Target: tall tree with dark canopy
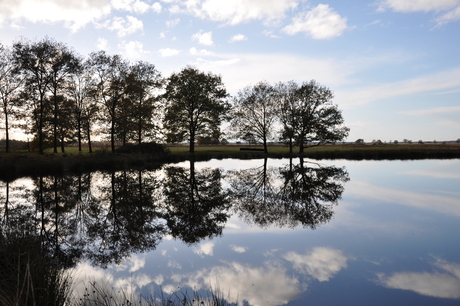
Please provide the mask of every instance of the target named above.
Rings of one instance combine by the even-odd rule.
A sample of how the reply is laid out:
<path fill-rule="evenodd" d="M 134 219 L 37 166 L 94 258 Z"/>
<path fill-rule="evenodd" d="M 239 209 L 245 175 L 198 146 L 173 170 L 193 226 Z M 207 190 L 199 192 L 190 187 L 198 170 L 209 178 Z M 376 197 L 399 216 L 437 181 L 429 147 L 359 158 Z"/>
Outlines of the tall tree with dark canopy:
<path fill-rule="evenodd" d="M 293 151 L 293 147 L 295 144 L 295 133 L 297 129 L 296 111 L 297 103 L 297 99 L 296 92 L 299 86 L 294 81 L 290 81 L 286 83 L 281 82 L 276 85 L 277 98 L 279 110 L 278 114 L 279 120 L 282 126 L 280 133 L 280 140 L 286 144 L 289 148 L 289 151 L 292 155 Z"/>
<path fill-rule="evenodd" d="M 146 137 L 153 138 L 158 131 L 158 127 L 155 123 L 155 118 L 159 118 L 160 105 L 159 104 L 158 93 L 162 85 L 162 80 L 160 72 L 156 69 L 154 65 L 143 61 L 140 61 L 130 66 L 129 73 L 127 77 L 127 89 L 124 103 L 127 107 L 127 115 L 129 115 L 129 129 L 128 133 L 139 145 Z"/>
<path fill-rule="evenodd" d="M 16 42 L 13 46 L 15 62 L 25 74 L 25 89 L 23 92 L 32 110 L 33 116 L 33 129 L 38 140 L 38 145 L 39 153 L 43 155 L 44 149 L 44 141 L 45 137 L 44 130 L 47 113 L 47 107 L 49 107 L 49 101 L 48 97 L 49 93 L 48 89 L 51 81 L 52 67 L 55 54 L 55 49 L 49 38 L 37 42 L 23 41 Z"/>
<path fill-rule="evenodd" d="M 268 153 L 268 148 L 267 144 L 272 135 L 275 122 L 277 118 L 277 107 L 276 92 L 273 86 L 266 82 L 263 81 L 253 86 L 249 86 L 238 92 L 237 96 L 234 99 L 234 105 L 232 115 L 232 127 L 236 132 L 236 136 L 240 138 L 252 138 L 263 144 L 265 153 Z"/>
<path fill-rule="evenodd" d="M 51 65 L 50 81 L 49 85 L 52 97 L 52 101 L 53 117 L 52 121 L 53 129 L 53 152 L 57 154 L 58 138 L 60 136 L 62 141 L 62 135 L 58 135 L 62 131 L 63 127 L 58 124 L 61 122 L 67 122 L 65 112 L 61 112 L 61 106 L 66 100 L 61 98 L 61 97 L 66 89 L 66 86 L 72 75 L 77 72 L 80 62 L 78 55 L 64 44 L 56 41 L 48 41 L 52 48 L 53 54 Z M 61 142 L 61 149 L 64 153 L 64 144 Z"/>
<path fill-rule="evenodd" d="M 169 167 L 165 168 L 165 175 L 163 188 L 164 196 L 164 218 L 168 227 L 168 233 L 175 238 L 179 238 L 188 244 L 196 243 L 205 238 L 210 238 L 221 235 L 226 222 L 229 217 L 228 209 L 229 205 L 227 194 L 222 187 L 222 173 L 220 169 L 207 169 L 195 170 L 195 162 L 191 160 L 189 169 L 181 167 Z"/>
<path fill-rule="evenodd" d="M 11 116 L 17 113 L 19 107 L 22 103 L 23 99 L 18 99 L 19 90 L 23 82 L 23 76 L 14 61 L 13 54 L 11 48 L 4 46 L 0 44 L 0 102 L 4 117 L 5 127 L 6 153 L 9 153 L 9 133 L 10 125 L 9 121 Z"/>
<path fill-rule="evenodd" d="M 190 144 L 190 153 L 194 153 L 195 140 L 198 136 L 209 137 L 217 140 L 220 136 L 220 125 L 223 119 L 225 118 L 230 107 L 226 100 L 227 94 L 225 87 L 220 76 L 209 73 L 205 73 L 191 67 L 186 67 L 181 72 L 172 74 L 168 79 L 165 93 L 163 96 L 166 102 L 166 111 L 164 121 L 164 125 L 168 142 L 180 142 L 184 140 L 188 137 Z"/>
<path fill-rule="evenodd" d="M 99 102 L 105 112 L 105 116 L 101 120 L 109 124 L 112 153 L 115 151 L 115 138 L 118 110 L 126 91 L 126 78 L 128 70 L 128 64 L 118 55 L 111 56 L 106 54 L 105 51 L 101 51 L 91 53 L 87 62 L 89 68 L 89 72 L 92 76 L 95 83 L 95 87 L 93 91 L 94 98 Z"/>
<path fill-rule="evenodd" d="M 289 119 L 283 121 L 283 131 L 282 135 L 286 135 L 284 138 L 292 132 L 296 143 L 299 147 L 299 153 L 303 153 L 306 146 L 317 146 L 342 140 L 348 136 L 349 128 L 343 126 L 344 120 L 341 112 L 338 108 L 332 101 L 334 96 L 332 91 L 328 88 L 319 84 L 314 80 L 297 85 L 293 82 L 289 83 L 289 90 L 284 94 L 294 95 L 293 97 L 284 99 L 280 105 L 280 110 L 281 116 Z"/>
<path fill-rule="evenodd" d="M 80 153 L 82 150 L 82 140 L 85 134 L 88 142 L 89 152 L 92 152 L 91 141 L 92 123 L 98 112 L 96 101 L 92 95 L 92 91 L 94 87 L 91 77 L 88 73 L 86 66 L 82 64 L 78 68 L 76 72 L 72 75 L 67 87 L 67 92 L 72 104 L 72 113 L 76 127 L 77 138 L 79 151 Z"/>

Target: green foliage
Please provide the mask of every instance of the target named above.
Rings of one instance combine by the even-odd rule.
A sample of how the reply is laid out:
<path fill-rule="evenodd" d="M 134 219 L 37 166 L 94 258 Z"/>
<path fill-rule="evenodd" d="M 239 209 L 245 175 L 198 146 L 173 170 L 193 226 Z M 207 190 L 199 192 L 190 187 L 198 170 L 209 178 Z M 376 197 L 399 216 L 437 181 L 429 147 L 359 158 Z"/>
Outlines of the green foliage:
<path fill-rule="evenodd" d="M 184 141 L 187 137 L 190 144 L 190 152 L 194 153 L 194 144 L 197 136 L 208 137 L 215 139 L 220 139 L 220 126 L 221 122 L 225 117 L 230 107 L 226 100 L 227 96 L 226 90 L 220 76 L 209 73 L 205 73 L 191 67 L 187 67 L 178 73 L 174 73 L 168 78 L 166 90 L 163 96 L 166 106 L 166 110 L 163 124 L 166 130 L 167 141 L 176 143 Z"/>
<path fill-rule="evenodd" d="M 316 146 L 341 141 L 348 136 L 349 128 L 344 126 L 344 120 L 341 112 L 336 105 L 332 103 L 333 93 L 329 88 L 321 85 L 314 80 L 298 84 L 292 81 L 285 84 L 281 83 L 278 85 L 279 105 L 279 115 L 283 128 L 281 134 L 281 140 L 287 143 L 290 147 L 294 144 L 299 147 L 299 153 L 303 152 L 305 145 Z"/>

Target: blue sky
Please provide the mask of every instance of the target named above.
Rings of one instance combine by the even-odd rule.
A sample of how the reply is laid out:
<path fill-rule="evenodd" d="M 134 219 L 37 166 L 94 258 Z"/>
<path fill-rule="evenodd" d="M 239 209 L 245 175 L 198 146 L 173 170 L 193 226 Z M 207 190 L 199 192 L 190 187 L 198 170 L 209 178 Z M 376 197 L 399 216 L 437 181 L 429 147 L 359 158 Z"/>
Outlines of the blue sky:
<path fill-rule="evenodd" d="M 378 139 L 384 141 L 410 139 L 414 141 L 453 140 L 460 138 L 460 0 L 357 0 L 353 1 L 255 0 L 27 0 L 4 1 L 0 1 L 0 42 L 7 45 L 23 37 L 34 40 L 48 36 L 67 44 L 83 55 L 103 49 L 112 54 L 117 53 L 132 61 L 143 60 L 153 63 L 165 77 L 189 65 L 221 75 L 230 93 L 234 94 L 245 86 L 264 80 L 271 82 L 294 80 L 301 82 L 313 79 L 335 91 L 335 102 L 342 109 L 346 124 L 351 128 L 348 140 L 353 141 L 360 137 L 367 141 Z"/>

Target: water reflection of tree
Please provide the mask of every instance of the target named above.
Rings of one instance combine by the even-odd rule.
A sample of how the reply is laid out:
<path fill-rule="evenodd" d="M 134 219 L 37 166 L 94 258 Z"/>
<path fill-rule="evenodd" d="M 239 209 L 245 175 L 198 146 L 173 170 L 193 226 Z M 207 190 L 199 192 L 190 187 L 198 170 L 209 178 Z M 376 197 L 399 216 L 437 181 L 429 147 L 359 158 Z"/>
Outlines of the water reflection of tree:
<path fill-rule="evenodd" d="M 54 176 L 33 178 L 33 188 L 22 192 L 20 198 L 15 198 L 15 203 L 11 205 L 9 195 L 9 185 L 6 186 L 5 204 L 0 209 L 2 216 L 2 230 L 31 233 L 39 237 L 44 248 L 52 252 L 65 268 L 72 266 L 82 257 L 91 259 L 93 263 L 104 266 L 111 262 L 119 262 L 133 252 L 142 252 L 154 249 L 164 235 L 164 222 L 160 219 L 161 215 L 158 196 L 161 190 L 155 172 L 137 171 L 125 171 L 117 173 L 101 174 L 101 185 L 92 185 L 93 176 L 99 177 L 99 174 L 86 174 L 62 177 Z"/>
<path fill-rule="evenodd" d="M 320 166 L 312 164 L 308 167 L 301 157 L 299 163 L 295 164 L 290 160 L 289 165 L 278 169 L 272 168 L 267 168 L 267 159 L 264 160 L 264 165 L 260 167 L 230 172 L 230 191 L 234 204 L 234 209 L 245 221 L 257 224 L 262 227 L 267 227 L 271 225 L 295 227 L 299 225 L 314 229 L 319 225 L 327 223 L 333 217 L 333 205 L 337 203 L 344 190 L 343 184 L 349 180 L 347 171 L 343 168 L 339 168 L 332 166 Z"/>
<path fill-rule="evenodd" d="M 228 213 L 229 203 L 227 195 L 223 190 L 221 182 L 222 174 L 220 169 L 203 169 L 196 172 L 194 161 L 190 161 L 190 169 L 179 167 L 168 167 L 165 169 L 164 196 L 164 206 L 165 212 L 164 217 L 167 223 L 169 234 L 176 238 L 182 239 L 186 243 L 195 243 L 205 238 L 221 235 L 226 221 L 230 215 Z"/>
<path fill-rule="evenodd" d="M 139 170 L 116 172 L 104 175 L 104 183 L 100 188 L 99 200 L 92 205 L 89 214 L 90 221 L 87 226 L 88 237 L 92 242 L 86 250 L 87 255 L 94 263 L 104 266 L 111 262 L 120 262 L 133 252 L 143 252 L 154 249 L 164 236 L 164 226 L 160 219 L 160 214 L 158 198 L 159 182 L 155 173 Z"/>

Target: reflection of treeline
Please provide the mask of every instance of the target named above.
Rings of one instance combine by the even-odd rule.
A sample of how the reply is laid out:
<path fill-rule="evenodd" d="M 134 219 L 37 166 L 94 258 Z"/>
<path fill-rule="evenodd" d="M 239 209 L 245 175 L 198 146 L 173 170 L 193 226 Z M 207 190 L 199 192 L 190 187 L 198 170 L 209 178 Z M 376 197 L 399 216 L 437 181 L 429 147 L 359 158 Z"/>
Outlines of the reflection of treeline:
<path fill-rule="evenodd" d="M 73 268 L 82 258 L 103 267 L 111 263 L 119 263 L 132 254 L 154 250 L 166 235 L 190 244 L 222 235 L 228 218 L 235 213 L 248 222 L 262 227 L 279 226 L 315 228 L 332 220 L 334 206 L 341 198 L 348 175 L 345 169 L 331 166 L 321 166 L 304 162 L 302 158 L 297 162 L 292 161 L 280 168 L 269 167 L 265 158 L 261 167 L 229 172 L 210 168 L 196 169 L 192 160 L 189 167 L 168 166 L 163 169 L 147 170 L 129 170 L 98 172 L 69 176 L 33 176 L 31 186 L 18 186 L 9 182 L 3 183 L 0 206 L 1 222 L 0 278 L 8 289 L 16 281 L 27 281 L 30 291 L 38 285 L 37 274 L 54 281 L 50 286 L 67 283 L 61 269 Z M 55 294 L 66 294 L 65 288 L 56 287 Z M 16 278 L 3 277 L 14 274 Z M 0 299 L 5 296 L 0 289 Z M 48 269 L 42 276 L 42 268 Z"/>
<path fill-rule="evenodd" d="M 155 248 L 166 234 L 188 243 L 196 243 L 203 239 L 221 235 L 229 216 L 235 212 L 249 222 L 264 227 L 273 225 L 294 227 L 299 226 L 314 228 L 329 221 L 333 214 L 333 205 L 337 203 L 343 191 L 343 183 L 348 180 L 348 173 L 342 168 L 311 165 L 301 159 L 297 164 L 292 161 L 283 168 L 268 167 L 266 158 L 261 167 L 224 173 L 219 169 L 195 169 L 195 163 L 190 161 L 190 167 L 171 166 L 155 170 L 126 170 L 89 173 L 71 176 L 36 176 L 33 180 L 33 188 L 13 191 L 12 183 L 6 182 L 2 194 L 4 201 L 0 208 L 4 228 L 19 228 L 43 238 L 44 243 L 68 266 L 74 265 L 75 261 L 82 256 L 103 265 L 113 261 L 118 262 L 133 252 L 143 252 Z M 223 188 L 222 181 L 227 180 L 230 187 Z"/>

